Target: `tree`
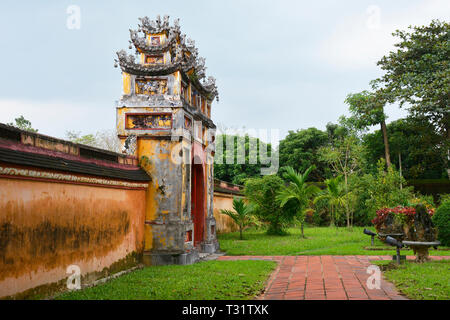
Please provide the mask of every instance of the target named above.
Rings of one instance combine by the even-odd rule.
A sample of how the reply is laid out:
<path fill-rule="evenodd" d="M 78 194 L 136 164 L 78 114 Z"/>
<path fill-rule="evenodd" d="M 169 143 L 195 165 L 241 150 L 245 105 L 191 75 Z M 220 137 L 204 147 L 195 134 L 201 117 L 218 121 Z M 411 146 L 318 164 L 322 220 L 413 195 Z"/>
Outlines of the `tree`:
<path fill-rule="evenodd" d="M 117 134 L 116 130 L 101 130 L 96 133 L 96 138 L 98 147 L 107 150 L 119 153 L 123 152 L 122 151 L 122 146 L 118 137 Z"/>
<path fill-rule="evenodd" d="M 389 144 L 386 126 L 386 119 L 387 117 L 384 112 L 385 99 L 382 98 L 380 92 L 376 93 L 365 91 L 362 92 L 348 95 L 345 101 L 349 106 L 349 110 L 352 115 L 347 121 L 355 126 L 355 128 L 364 130 L 371 126 L 379 124 L 380 125 L 383 139 L 385 158 L 388 168 L 391 164 Z"/>
<path fill-rule="evenodd" d="M 447 163 L 449 169 L 448 160 L 450 136 L 450 47 L 449 43 L 450 25 L 446 22 L 442 22 L 434 19 L 428 26 L 414 27 L 410 26 L 408 31 L 397 30 L 392 35 L 399 38 L 399 42 L 395 44 L 398 50 L 392 51 L 377 63 L 385 73 L 382 77 L 373 81 L 372 86 L 376 89 L 386 91 L 389 102 L 400 102 L 400 107 L 407 106 L 411 115 L 415 117 L 425 117 L 440 131 L 442 138 L 442 155 Z M 448 172 L 450 178 L 450 170 Z"/>
<path fill-rule="evenodd" d="M 233 198 L 233 207 L 234 211 L 221 209 L 221 213 L 226 215 L 233 219 L 234 222 L 238 225 L 240 234 L 240 240 L 243 240 L 243 230 L 249 225 L 253 223 L 251 218 L 253 207 L 245 203 L 243 198 Z"/>
<path fill-rule="evenodd" d="M 302 174 L 296 171 L 291 167 L 286 167 L 284 177 L 289 182 L 288 186 L 281 189 L 277 194 L 276 198 L 280 203 L 281 208 L 285 207 L 289 202 L 293 203 L 296 209 L 296 216 L 299 220 L 301 224 L 301 234 L 304 239 L 304 232 L 305 212 L 308 208 L 309 201 L 321 190 L 318 187 L 312 184 L 308 185 L 306 181 L 311 171 L 316 167 L 311 166 Z"/>
<path fill-rule="evenodd" d="M 95 138 L 94 134 L 89 134 L 81 136 L 81 132 L 70 131 L 66 131 L 66 139 L 67 139 L 72 142 L 76 143 L 90 146 L 95 147 L 97 147 L 97 142 Z"/>
<path fill-rule="evenodd" d="M 11 123 L 7 123 L 7 125 L 13 126 L 26 131 L 37 133 L 39 131 L 36 129 L 32 128 L 32 125 L 30 121 L 26 119 L 25 119 L 23 115 L 19 116 L 21 117 L 15 118 L 15 124 Z"/>
<path fill-rule="evenodd" d="M 330 226 L 338 225 L 336 223 L 338 216 L 337 216 L 339 208 L 344 208 L 347 203 L 347 198 L 349 194 L 345 192 L 342 175 L 336 177 L 325 180 L 326 189 L 319 194 L 314 200 L 314 203 L 323 200 L 327 201 L 330 208 Z"/>
<path fill-rule="evenodd" d="M 254 215 L 262 221 L 270 224 L 266 234 L 276 234 L 280 235 L 285 234 L 285 226 L 293 221 L 296 213 L 296 211 L 288 205 L 282 208 L 276 197 L 279 192 L 284 186 L 283 181 L 279 176 L 275 175 L 265 175 L 267 176 L 250 178 L 246 180 L 244 188 L 244 193 L 247 199 L 254 207 Z"/>
<path fill-rule="evenodd" d="M 348 181 L 351 175 L 355 173 L 358 169 L 362 167 L 364 150 L 364 148 L 355 134 L 344 128 L 340 130 L 345 134 L 341 135 L 337 135 L 332 141 L 330 145 L 320 148 L 319 153 L 321 159 L 330 165 L 335 174 L 344 176 L 344 184 L 345 194 L 349 193 Z M 346 210 L 347 227 L 350 227 L 350 217 L 351 213 L 349 201 L 345 204 Z M 350 200 L 349 196 L 345 199 Z"/>
<path fill-rule="evenodd" d="M 81 135 L 81 132 L 70 131 L 66 131 L 66 139 L 75 143 L 82 144 L 107 150 L 120 153 L 121 151 L 121 145 L 116 133 L 114 130 L 103 130 L 98 132 L 94 134 Z"/>
<path fill-rule="evenodd" d="M 400 159 L 401 163 L 402 174 L 405 179 L 439 179 L 447 176 L 446 168 L 446 164 L 440 154 L 439 149 L 441 138 L 433 126 L 427 119 L 407 117 L 407 118 L 394 121 L 388 124 L 387 128 L 391 150 L 393 157 L 392 163 L 396 168 L 400 168 Z M 363 142 L 366 152 L 366 163 L 375 173 L 378 159 L 383 156 L 384 150 L 383 144 L 381 141 L 381 130 L 366 134 L 363 138 Z"/>
<path fill-rule="evenodd" d="M 282 140 L 280 141 L 279 148 L 279 152 L 280 166 L 283 167 L 289 166 L 300 172 L 304 171 L 313 164 L 316 168 L 311 174 L 310 179 L 316 181 L 321 181 L 331 174 L 330 173 L 326 163 L 322 162 L 317 155 L 319 148 L 327 144 L 328 140 L 328 136 L 326 132 L 320 130 L 315 128 L 310 128 L 295 131 L 289 131 L 288 135 Z"/>
<path fill-rule="evenodd" d="M 257 138 L 251 137 L 248 135 L 243 136 L 235 135 L 227 135 L 223 134 L 216 137 L 216 147 L 214 171 L 214 175 L 217 179 L 230 182 L 237 184 L 243 184 L 247 178 L 254 177 L 260 177 L 262 164 L 261 163 L 259 153 L 260 148 L 271 151 L 271 144 L 266 144 Z M 233 150 L 226 145 L 229 138 L 233 143 Z M 244 163 L 239 163 L 238 157 L 242 157 L 241 161 L 239 161 Z M 227 159 L 232 159 L 231 163 L 227 163 Z"/>
<path fill-rule="evenodd" d="M 371 218 L 375 216 L 376 211 L 382 208 L 386 208 L 395 207 L 399 205 L 405 206 L 408 205 L 410 199 L 414 197 L 412 187 L 406 186 L 406 180 L 395 170 L 394 165 L 386 169 L 386 165 L 384 159 L 381 158 L 378 162 L 377 167 L 377 173 L 374 175 L 367 174 L 360 178 L 367 183 L 363 183 L 367 189 L 366 191 L 369 195 L 369 199 L 366 200 L 366 205 L 369 212 L 369 217 Z"/>

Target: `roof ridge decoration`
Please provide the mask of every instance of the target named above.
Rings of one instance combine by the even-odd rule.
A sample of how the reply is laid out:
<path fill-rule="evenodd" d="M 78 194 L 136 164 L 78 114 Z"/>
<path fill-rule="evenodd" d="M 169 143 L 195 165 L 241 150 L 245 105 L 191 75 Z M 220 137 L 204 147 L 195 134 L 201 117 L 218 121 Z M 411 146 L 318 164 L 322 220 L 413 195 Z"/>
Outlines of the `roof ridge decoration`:
<path fill-rule="evenodd" d="M 114 67 L 120 66 L 122 71 L 135 75 L 146 76 L 158 76 L 171 74 L 179 70 L 185 74 L 193 68 L 194 72 L 193 83 L 201 88 L 211 99 L 219 100 L 218 93 L 218 89 L 215 82 L 215 78 L 211 76 L 206 77 L 206 58 L 200 57 L 194 40 L 186 37 L 186 35 L 181 33 L 179 19 L 175 19 L 172 26 L 170 25 L 169 16 L 165 15 L 162 20 L 159 14 L 155 20 L 152 20 L 147 17 L 139 18 L 140 23 L 137 30 L 130 29 L 130 34 L 129 49 L 135 47 L 136 53 L 157 54 L 169 51 L 172 53 L 171 57 L 171 61 L 165 64 L 145 65 L 136 62 L 134 55 L 128 54 L 125 50 L 121 50 L 116 53 L 118 58 L 114 60 L 115 62 Z M 164 44 L 156 45 L 149 44 L 146 38 L 147 34 L 157 34 L 160 33 L 166 33 L 168 38 Z M 144 36 L 138 34 L 143 32 Z"/>

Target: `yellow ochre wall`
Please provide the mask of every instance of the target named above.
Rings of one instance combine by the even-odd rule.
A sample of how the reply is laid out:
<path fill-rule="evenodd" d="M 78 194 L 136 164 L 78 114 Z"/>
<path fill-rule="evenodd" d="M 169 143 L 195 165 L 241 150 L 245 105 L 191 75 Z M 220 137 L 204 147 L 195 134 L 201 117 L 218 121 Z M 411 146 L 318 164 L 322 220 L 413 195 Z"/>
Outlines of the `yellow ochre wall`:
<path fill-rule="evenodd" d="M 130 74 L 126 73 L 127 72 L 122 72 L 123 86 L 123 91 L 125 95 L 127 95 L 131 94 L 131 81 Z"/>
<path fill-rule="evenodd" d="M 62 289 L 66 287 L 65 280 L 68 276 L 66 272 L 68 266 L 75 265 L 80 266 L 83 284 L 117 271 L 129 268 L 137 263 L 139 255 L 143 252 L 144 240 L 145 190 L 111 188 L 92 185 L 81 185 L 18 179 L 0 178 L 0 297 L 13 296 L 26 291 L 31 295 L 41 291 L 44 296 L 57 287 Z M 37 287 L 42 291 L 29 290 Z"/>
<path fill-rule="evenodd" d="M 213 211 L 216 222 L 216 231 L 219 233 L 224 233 L 238 231 L 238 227 L 232 219 L 228 216 L 221 213 L 220 212 L 221 209 L 233 210 L 232 201 L 233 203 L 233 195 L 224 193 L 214 192 L 214 196 L 213 205 L 214 211 Z"/>
<path fill-rule="evenodd" d="M 184 216 L 180 216 L 186 201 L 186 195 L 181 188 L 179 193 L 175 191 L 175 187 L 172 181 L 176 181 L 184 186 L 186 171 L 171 160 L 172 154 L 179 154 L 179 149 L 180 145 L 176 142 L 165 140 L 156 140 L 139 137 L 137 141 L 137 153 L 141 166 L 152 178 L 146 193 L 145 234 L 145 251 L 149 251 L 153 249 L 170 248 L 179 246 L 172 235 L 155 231 L 155 227 L 151 224 L 156 220 L 160 223 L 164 223 L 170 218 L 169 215 L 175 216 L 184 220 Z"/>

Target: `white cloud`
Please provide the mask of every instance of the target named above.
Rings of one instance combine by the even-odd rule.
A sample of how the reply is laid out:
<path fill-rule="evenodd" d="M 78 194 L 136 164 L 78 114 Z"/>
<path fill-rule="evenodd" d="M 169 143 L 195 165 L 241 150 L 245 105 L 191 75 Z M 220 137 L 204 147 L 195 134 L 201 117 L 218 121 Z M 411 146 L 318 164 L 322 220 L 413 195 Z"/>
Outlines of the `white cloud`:
<path fill-rule="evenodd" d="M 345 17 L 345 20 L 338 24 L 328 38 L 321 43 L 320 48 L 320 56 L 325 62 L 334 67 L 340 69 L 351 69 L 376 68 L 376 62 L 384 55 L 394 49 L 393 44 L 397 41 L 391 34 L 397 29 L 405 29 L 411 25 L 425 25 L 430 23 L 432 19 L 448 20 L 450 17 L 450 6 L 447 0 L 425 0 L 416 5 L 395 10 L 384 10 L 383 6 L 379 6 L 373 5 L 366 8 L 358 14 L 350 17 Z"/>
<path fill-rule="evenodd" d="M 64 138 L 66 130 L 80 131 L 84 134 L 93 133 L 105 129 L 113 129 L 115 126 L 115 110 L 111 105 L 111 108 L 103 108 L 98 105 L 83 103 L 75 103 L 64 101 L 38 101 L 26 100 L 0 99 L 0 123 L 7 123 L 14 122 L 14 119 L 22 115 L 31 122 L 33 127 L 39 130 L 40 133 L 56 137 Z"/>

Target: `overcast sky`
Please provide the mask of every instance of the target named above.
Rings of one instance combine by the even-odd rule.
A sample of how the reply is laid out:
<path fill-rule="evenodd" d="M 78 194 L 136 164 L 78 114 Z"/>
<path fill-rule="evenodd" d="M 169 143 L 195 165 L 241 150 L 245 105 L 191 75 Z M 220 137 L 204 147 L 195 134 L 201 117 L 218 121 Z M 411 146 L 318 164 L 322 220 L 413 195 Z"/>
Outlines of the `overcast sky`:
<path fill-rule="evenodd" d="M 42 133 L 63 138 L 66 130 L 80 131 L 85 134 L 116 127 L 114 103 L 121 95 L 121 71 L 113 67 L 116 50 L 127 49 L 130 28 L 137 29 L 138 17 L 149 16 L 152 20 L 159 14 L 180 19 L 182 32 L 196 41 L 201 56 L 206 58 L 207 74 L 216 77 L 221 101 L 213 104 L 212 118 L 221 127 L 265 129 L 280 129 L 282 137 L 290 130 L 312 127 L 323 129 L 328 122 L 336 122 L 339 116 L 348 112 L 344 100 L 347 94 L 369 88 L 369 81 L 382 74 L 375 63 L 391 49 L 394 39 L 390 34 L 396 29 L 414 25 L 428 24 L 432 19 L 450 20 L 450 0 L 344 1 L 218 1 L 214 0 L 200 1 L 148 1 L 8 1 L 2 0 L 0 7 L 1 50 L 0 55 L 2 77 L 0 89 L 0 123 L 10 122 L 22 114 Z M 80 29 L 68 29 L 67 24 L 69 5 L 77 5 L 80 9 Z M 387 110 L 392 121 L 406 114 L 394 106 Z"/>

